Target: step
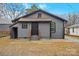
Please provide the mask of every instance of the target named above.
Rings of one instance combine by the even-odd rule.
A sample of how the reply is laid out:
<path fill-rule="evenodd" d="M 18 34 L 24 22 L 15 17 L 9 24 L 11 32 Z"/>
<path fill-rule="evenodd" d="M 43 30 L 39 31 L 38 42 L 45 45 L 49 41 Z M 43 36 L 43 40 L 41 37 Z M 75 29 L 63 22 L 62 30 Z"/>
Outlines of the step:
<path fill-rule="evenodd" d="M 39 36 L 38 35 L 35 35 L 31 36 L 31 39 L 36 40 L 40 39 L 39 38 Z"/>

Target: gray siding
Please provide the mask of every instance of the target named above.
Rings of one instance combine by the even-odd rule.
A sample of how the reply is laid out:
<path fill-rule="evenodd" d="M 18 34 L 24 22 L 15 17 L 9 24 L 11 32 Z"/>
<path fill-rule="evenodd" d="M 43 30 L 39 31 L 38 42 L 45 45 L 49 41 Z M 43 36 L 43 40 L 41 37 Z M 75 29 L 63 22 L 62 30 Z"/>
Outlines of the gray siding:
<path fill-rule="evenodd" d="M 64 34 L 63 22 L 57 19 L 52 18 L 52 22 L 55 22 L 56 24 L 56 32 L 54 33 L 51 32 L 51 37 L 53 38 L 62 39 Z"/>
<path fill-rule="evenodd" d="M 18 37 L 30 37 L 31 31 L 31 24 L 29 23 L 26 24 L 28 25 L 26 29 L 24 29 L 22 28 L 22 24 L 21 23 L 17 24 L 19 25 L 18 28 Z"/>
<path fill-rule="evenodd" d="M 41 38 L 50 38 L 50 23 L 39 23 L 39 33 Z"/>

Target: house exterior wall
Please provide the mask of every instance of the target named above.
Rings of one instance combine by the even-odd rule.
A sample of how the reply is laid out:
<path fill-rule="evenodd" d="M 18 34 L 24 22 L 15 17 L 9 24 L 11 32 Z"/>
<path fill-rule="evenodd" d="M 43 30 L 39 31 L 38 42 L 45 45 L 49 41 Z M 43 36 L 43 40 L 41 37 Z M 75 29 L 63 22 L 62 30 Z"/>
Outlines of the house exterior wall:
<path fill-rule="evenodd" d="M 27 23 L 27 28 L 23 29 L 22 27 L 22 23 L 18 23 L 12 27 L 17 27 L 18 29 L 17 28 L 18 33 L 16 34 L 18 34 L 18 38 L 25 38 L 30 37 L 31 33 L 31 24 L 29 23 Z"/>
<path fill-rule="evenodd" d="M 64 35 L 64 24 L 62 23 L 65 23 L 57 19 L 53 18 L 52 17 L 52 22 L 55 22 L 56 24 L 56 32 L 54 33 L 51 32 L 51 37 L 54 38 L 59 39 L 57 38 L 61 39 L 65 37 L 63 37 Z"/>
<path fill-rule="evenodd" d="M 39 23 L 39 36 L 42 38 L 50 38 L 50 23 Z"/>
<path fill-rule="evenodd" d="M 22 27 L 22 23 L 17 24 L 19 25 L 18 28 L 18 38 L 23 37 L 21 38 L 26 37 L 24 38 L 29 37 L 30 37 L 31 31 L 31 24 L 29 23 L 27 23 L 27 28 L 23 29 Z"/>
<path fill-rule="evenodd" d="M 68 34 L 68 30 L 69 29 L 65 28 L 65 34 Z"/>
<path fill-rule="evenodd" d="M 65 34 L 68 35 L 70 34 L 70 28 L 65 28 Z"/>
<path fill-rule="evenodd" d="M 23 29 L 22 27 L 22 23 L 19 23 L 14 26 L 15 27 L 19 28 L 18 29 L 18 38 L 29 38 L 31 35 L 31 23 L 27 23 L 27 25 L 28 25 L 26 29 Z M 38 27 L 40 38 L 50 38 L 50 23 L 38 23 Z"/>
<path fill-rule="evenodd" d="M 73 33 L 73 28 L 70 28 L 70 35 L 78 35 L 79 37 L 79 28 L 77 27 L 78 28 L 74 28 L 74 32 Z"/>

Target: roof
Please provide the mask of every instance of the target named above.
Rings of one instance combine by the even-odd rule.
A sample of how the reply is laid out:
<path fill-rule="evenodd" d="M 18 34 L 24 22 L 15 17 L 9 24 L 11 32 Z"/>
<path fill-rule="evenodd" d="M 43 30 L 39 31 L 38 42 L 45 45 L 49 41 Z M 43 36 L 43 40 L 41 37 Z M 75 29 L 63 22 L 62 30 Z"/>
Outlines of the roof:
<path fill-rule="evenodd" d="M 12 20 L 12 22 L 17 21 L 21 18 L 27 17 L 36 13 L 40 11 L 46 14 L 48 14 L 48 15 L 61 20 L 64 21 L 68 21 L 64 19 L 53 14 L 47 12 L 43 10 L 39 10 L 41 9 L 38 10 L 33 12 L 29 14 L 27 14 L 23 16 L 16 19 Z"/>
<path fill-rule="evenodd" d="M 28 22 L 33 21 L 31 22 L 36 21 L 46 21 L 44 22 L 49 21 L 53 21 L 50 19 L 28 19 L 22 18 L 19 20 L 17 21 L 26 21 Z"/>
<path fill-rule="evenodd" d="M 67 28 L 78 27 L 79 27 L 79 24 L 76 24 L 72 25 L 67 27 Z"/>
<path fill-rule="evenodd" d="M 16 24 L 18 24 L 16 23 L 18 22 L 14 23 L 8 27 L 11 27 Z"/>

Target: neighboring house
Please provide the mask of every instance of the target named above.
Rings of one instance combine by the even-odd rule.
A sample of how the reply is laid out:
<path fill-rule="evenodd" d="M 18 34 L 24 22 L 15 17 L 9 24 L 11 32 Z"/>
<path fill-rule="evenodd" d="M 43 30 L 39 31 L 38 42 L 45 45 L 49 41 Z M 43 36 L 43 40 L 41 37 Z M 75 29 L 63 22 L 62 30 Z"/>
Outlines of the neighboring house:
<path fill-rule="evenodd" d="M 35 11 L 31 13 L 16 19 L 12 21 L 14 23 L 10 26 L 11 32 L 11 38 L 31 38 L 35 36 L 35 37 L 42 38 L 50 38 L 59 39 L 63 39 L 64 37 L 64 21 L 66 21 L 66 20 L 59 17 L 55 15 L 49 13 L 43 10 L 39 10 Z"/>
<path fill-rule="evenodd" d="M 10 20 L 8 20 L 0 18 L 0 37 L 8 36 L 10 34 L 10 30 L 9 26 L 11 26 L 11 24 L 12 24 Z"/>
<path fill-rule="evenodd" d="M 75 36 L 79 36 L 79 24 L 74 24 L 76 25 L 72 25 L 65 28 L 66 34 L 69 35 Z"/>
<path fill-rule="evenodd" d="M 12 24 L 10 20 L 8 20 L 0 18 L 0 32 L 8 31 L 6 32 L 10 31 L 9 26 L 11 26 L 11 24 Z"/>

